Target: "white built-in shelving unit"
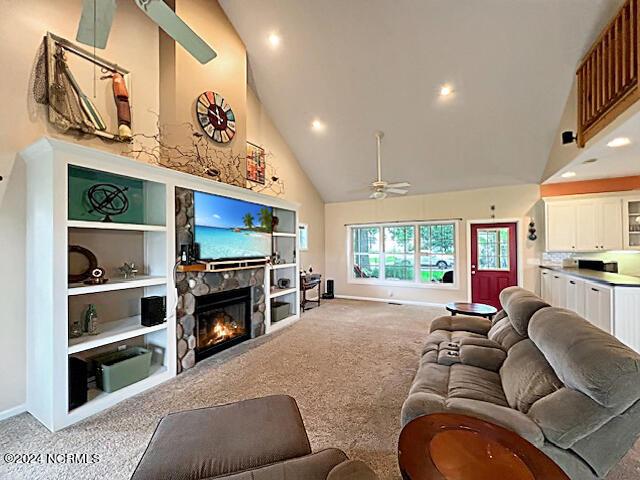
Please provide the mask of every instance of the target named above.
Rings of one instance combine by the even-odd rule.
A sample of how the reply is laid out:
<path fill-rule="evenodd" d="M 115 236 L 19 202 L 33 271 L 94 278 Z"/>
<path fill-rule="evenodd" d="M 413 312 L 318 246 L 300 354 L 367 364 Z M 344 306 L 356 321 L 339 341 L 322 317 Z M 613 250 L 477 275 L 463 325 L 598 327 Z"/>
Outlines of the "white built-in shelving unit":
<path fill-rule="evenodd" d="M 297 205 L 277 198 L 148 164 L 98 150 L 58 140 L 43 138 L 20 153 L 27 167 L 27 410 L 50 430 L 56 431 L 103 410 L 123 400 L 164 382 L 176 374 L 176 294 L 173 273 L 176 259 L 175 234 L 175 188 L 179 187 L 221 195 L 271 206 L 282 221 L 281 227 L 273 238 L 273 244 L 286 255 L 286 263 L 266 267 L 265 282 L 267 305 L 265 320 L 267 334 L 290 324 L 299 318 L 297 238 Z M 87 403 L 69 410 L 69 356 L 86 359 L 96 354 L 135 345 L 146 345 L 153 353 L 150 375 L 145 379 L 109 394 L 90 387 Z M 101 218 L 80 218 L 71 212 L 79 200 L 73 198 L 70 172 L 78 170 L 128 178 L 141 186 L 138 197 L 144 213 L 129 223 L 103 222 Z M 68 247 L 73 244 L 85 246 L 95 254 L 99 265 L 107 270 L 108 282 L 100 285 L 68 284 Z M 167 296 L 167 322 L 146 328 L 140 323 L 139 298 L 151 295 Z M 69 338 L 69 326 L 89 303 L 96 304 L 100 321 L 98 335 Z M 270 306 L 272 300 L 290 303 L 290 315 L 276 325 L 271 325 Z M 132 279 L 121 278 L 115 268 L 132 259 L 145 270 Z M 282 277 L 291 278 L 290 288 L 271 291 L 272 281 Z"/>

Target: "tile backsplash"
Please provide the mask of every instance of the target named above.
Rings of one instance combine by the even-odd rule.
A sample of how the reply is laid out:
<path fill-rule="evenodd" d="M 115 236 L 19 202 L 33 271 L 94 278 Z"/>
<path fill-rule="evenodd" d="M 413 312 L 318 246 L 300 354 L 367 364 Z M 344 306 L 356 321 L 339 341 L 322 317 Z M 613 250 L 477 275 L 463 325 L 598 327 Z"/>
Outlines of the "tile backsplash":
<path fill-rule="evenodd" d="M 640 251 L 631 251 L 618 251 L 591 253 L 559 252 L 544 252 L 542 255 L 542 264 L 553 265 L 560 265 L 564 259 L 570 258 L 577 259 L 597 259 L 607 261 L 618 261 L 618 269 L 620 274 L 640 276 Z"/>

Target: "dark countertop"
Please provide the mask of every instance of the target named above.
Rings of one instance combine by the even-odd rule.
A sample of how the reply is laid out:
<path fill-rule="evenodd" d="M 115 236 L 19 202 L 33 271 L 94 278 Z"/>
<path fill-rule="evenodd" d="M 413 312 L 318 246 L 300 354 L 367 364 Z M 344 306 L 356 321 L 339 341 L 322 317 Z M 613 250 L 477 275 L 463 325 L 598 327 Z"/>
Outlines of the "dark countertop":
<path fill-rule="evenodd" d="M 602 272 L 593 270 L 576 268 L 565 268 L 558 266 L 547 266 L 541 265 L 540 268 L 547 269 L 588 280 L 611 286 L 630 287 L 640 287 L 640 277 L 619 274 L 606 272 Z"/>

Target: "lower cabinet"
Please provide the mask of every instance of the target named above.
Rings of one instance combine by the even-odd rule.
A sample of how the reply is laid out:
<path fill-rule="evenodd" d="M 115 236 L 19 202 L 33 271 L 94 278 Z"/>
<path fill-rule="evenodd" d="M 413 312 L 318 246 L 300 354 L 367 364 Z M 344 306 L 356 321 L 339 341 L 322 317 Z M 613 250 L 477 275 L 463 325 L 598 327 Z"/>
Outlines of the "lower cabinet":
<path fill-rule="evenodd" d="M 612 318 L 613 296 L 613 289 L 598 283 L 585 282 L 584 309 L 584 317 L 593 324 L 610 333 L 613 333 Z"/>
<path fill-rule="evenodd" d="M 564 308 L 574 311 L 584 317 L 585 315 L 585 281 L 580 279 L 564 276 L 566 288 L 566 300 Z"/>
<path fill-rule="evenodd" d="M 621 341 L 637 351 L 640 351 L 640 320 L 638 312 L 640 312 L 640 288 L 616 286 L 608 286 L 600 283 L 582 279 L 565 273 L 541 268 L 541 296 L 546 302 L 555 307 L 565 308 L 574 311 L 596 326 L 614 335 Z"/>

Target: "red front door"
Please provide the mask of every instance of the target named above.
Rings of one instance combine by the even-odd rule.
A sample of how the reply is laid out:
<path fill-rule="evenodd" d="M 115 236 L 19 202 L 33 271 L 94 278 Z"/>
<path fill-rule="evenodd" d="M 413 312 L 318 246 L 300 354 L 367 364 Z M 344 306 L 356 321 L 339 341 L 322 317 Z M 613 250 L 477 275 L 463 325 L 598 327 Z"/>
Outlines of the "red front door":
<path fill-rule="evenodd" d="M 516 223 L 492 223 L 488 224 L 471 224 L 471 270 L 472 302 L 492 305 L 500 310 L 499 294 L 503 289 L 509 286 L 517 285 L 517 248 Z"/>

